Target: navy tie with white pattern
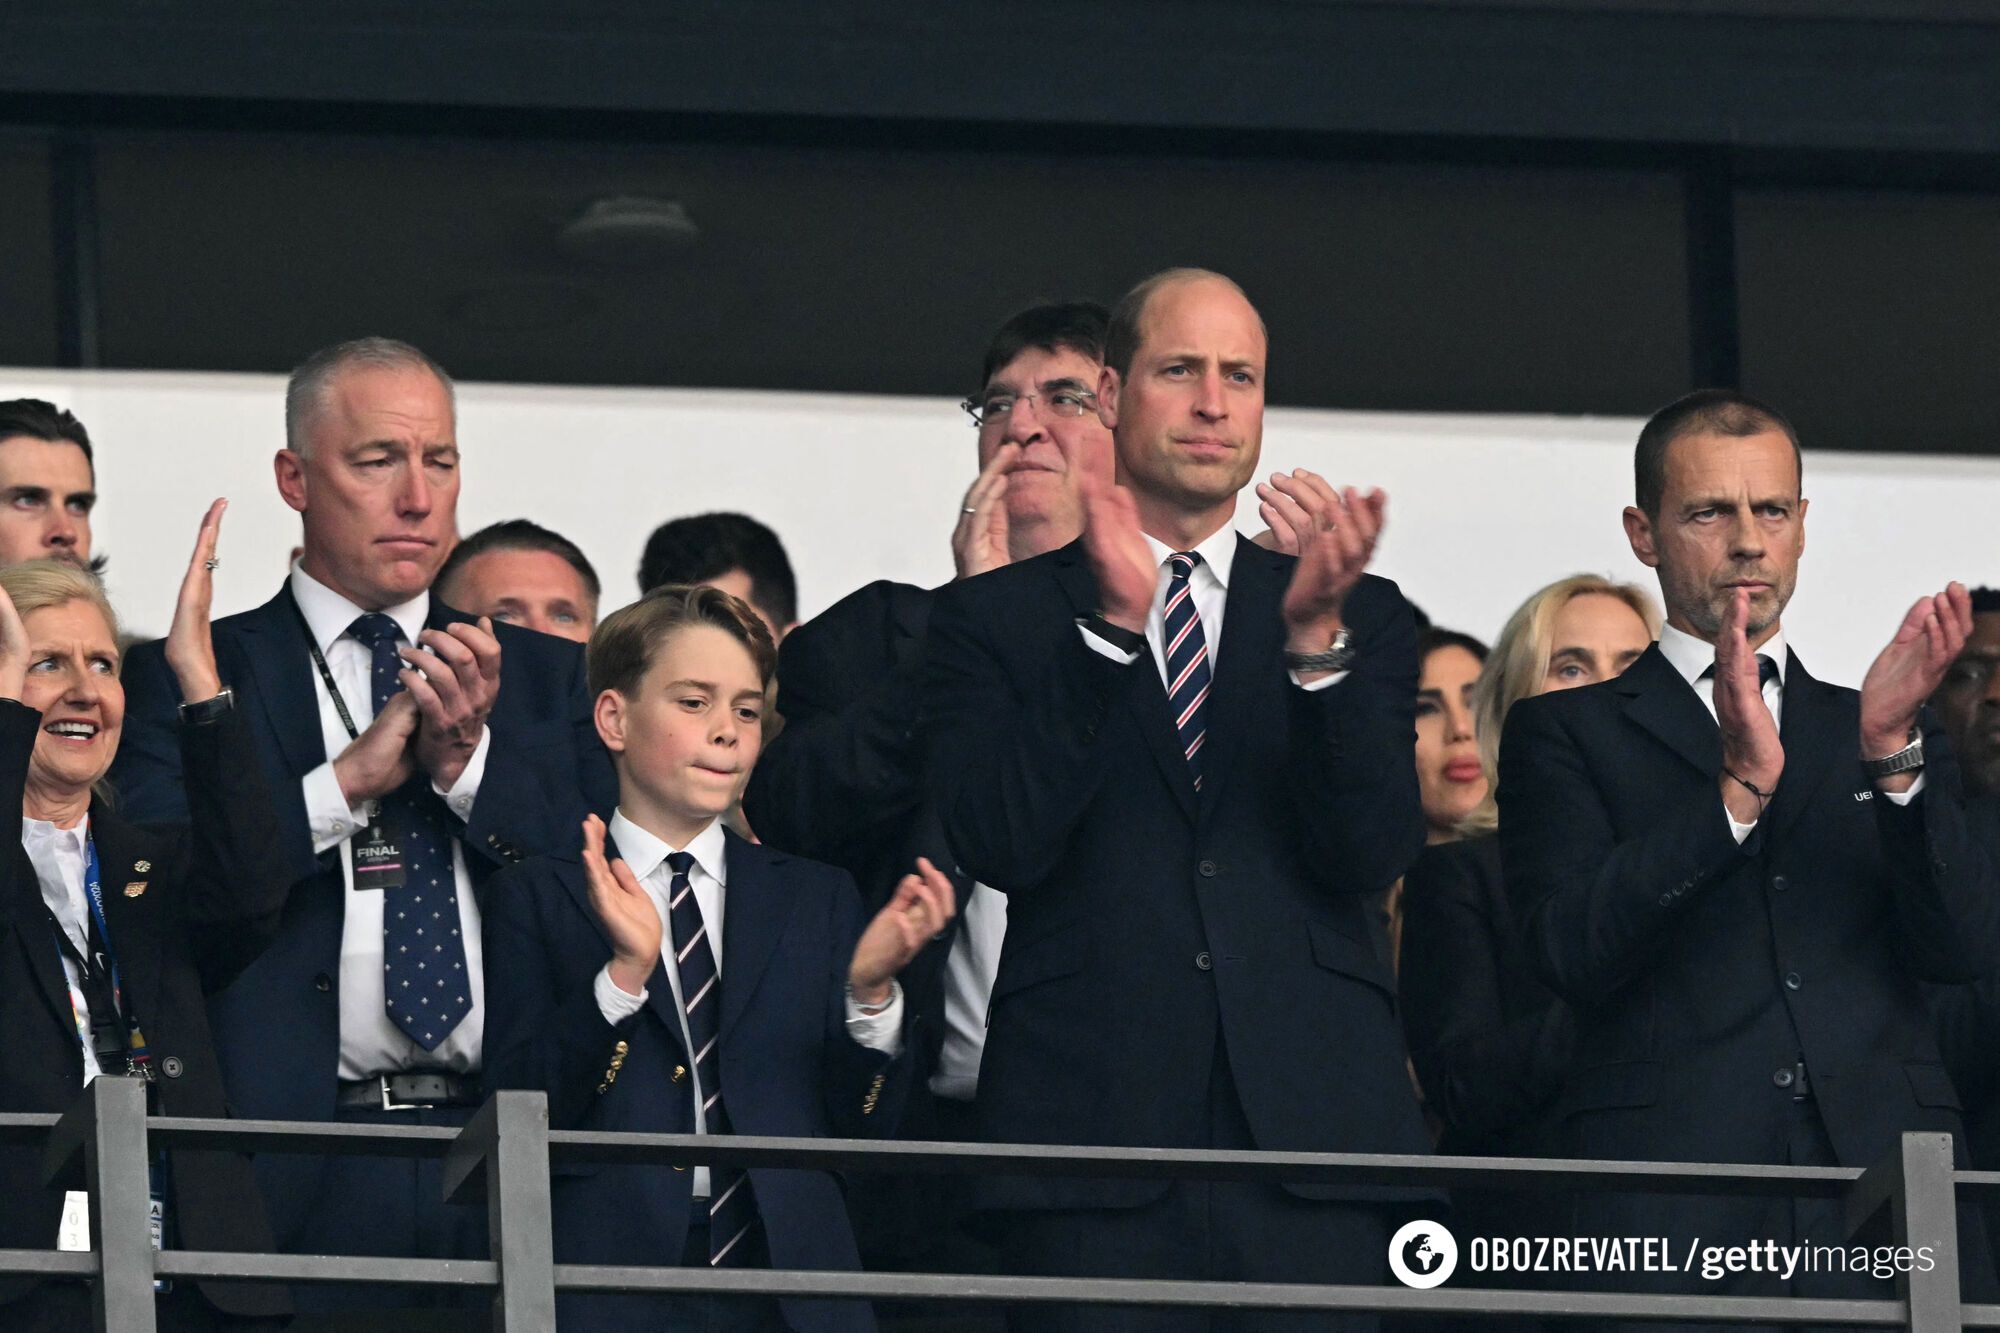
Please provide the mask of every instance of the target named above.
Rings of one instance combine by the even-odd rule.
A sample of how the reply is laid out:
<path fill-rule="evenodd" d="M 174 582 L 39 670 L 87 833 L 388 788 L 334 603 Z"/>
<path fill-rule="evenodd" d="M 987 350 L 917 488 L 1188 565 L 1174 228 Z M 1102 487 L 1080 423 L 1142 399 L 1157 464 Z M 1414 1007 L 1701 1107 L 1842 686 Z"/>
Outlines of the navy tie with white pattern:
<path fill-rule="evenodd" d="M 730 1133 L 721 1085 L 719 1050 L 719 973 L 700 907 L 690 881 L 694 857 L 685 851 L 669 853 L 665 860 L 672 873 L 669 892 L 670 927 L 693 1063 L 703 1098 L 702 1111 L 708 1133 Z M 740 1266 L 747 1263 L 755 1249 L 744 1241 L 760 1219 L 750 1181 L 741 1168 L 713 1167 L 710 1172 L 709 1229 L 711 1266 Z"/>
<path fill-rule="evenodd" d="M 382 798 L 379 818 L 399 843 L 404 878 L 401 887 L 386 890 L 383 906 L 385 1004 L 392 1022 L 427 1052 L 436 1051 L 471 1010 L 470 984 L 459 910 L 450 834 L 435 802 L 421 800 L 412 788 L 421 778 Z M 396 652 L 403 633 L 394 620 L 379 612 L 358 617 L 348 634 L 371 649 L 370 686 L 374 710 L 378 716 L 401 687 L 398 674 L 405 664 Z"/>
<path fill-rule="evenodd" d="M 1172 573 L 1165 597 L 1163 624 L 1170 707 L 1196 792 L 1201 789 L 1201 751 L 1205 738 L 1205 706 L 1211 679 L 1209 656 L 1202 625 L 1192 597 L 1190 577 L 1202 557 L 1192 552 L 1174 552 L 1168 557 Z"/>

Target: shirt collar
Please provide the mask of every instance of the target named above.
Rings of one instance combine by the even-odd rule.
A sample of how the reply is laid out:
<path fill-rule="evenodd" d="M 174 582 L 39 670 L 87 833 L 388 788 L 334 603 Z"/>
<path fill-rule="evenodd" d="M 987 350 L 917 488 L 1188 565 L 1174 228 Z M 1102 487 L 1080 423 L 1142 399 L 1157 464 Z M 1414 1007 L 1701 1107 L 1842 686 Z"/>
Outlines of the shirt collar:
<path fill-rule="evenodd" d="M 1714 665 L 1714 646 L 1668 624 L 1663 624 L 1658 642 L 1661 652 L 1690 685 L 1695 684 L 1704 672 Z M 1778 685 L 1783 688 L 1788 661 L 1788 653 L 1782 628 L 1780 626 L 1756 651 L 1758 656 L 1771 658 L 1776 668 Z"/>
<path fill-rule="evenodd" d="M 290 589 L 320 650 L 326 654 L 365 611 L 342 594 L 328 587 L 305 572 L 301 564 L 294 563 L 290 578 Z M 430 607 L 430 594 L 427 589 L 407 602 L 381 610 L 401 628 L 408 643 L 414 645 L 425 627 Z"/>
<path fill-rule="evenodd" d="M 23 841 L 53 845 L 67 844 L 74 849 L 81 849 L 89 833 L 89 820 L 87 816 L 72 829 L 59 829 L 53 822 L 30 818 L 24 815 L 21 820 Z"/>
<path fill-rule="evenodd" d="M 1233 525 L 1226 525 L 1196 546 L 1193 551 L 1201 557 L 1202 565 L 1209 569 L 1223 588 L 1227 589 L 1237 545 L 1237 534 Z M 1151 535 L 1142 533 L 1157 566 L 1163 566 L 1175 550 Z"/>
<path fill-rule="evenodd" d="M 636 877 L 642 881 L 659 868 L 669 853 L 676 850 L 684 850 L 694 857 L 696 866 L 719 884 L 726 886 L 726 840 L 721 819 L 713 820 L 683 848 L 676 849 L 655 834 L 631 821 L 620 809 L 615 811 L 609 827 L 610 838 Z"/>

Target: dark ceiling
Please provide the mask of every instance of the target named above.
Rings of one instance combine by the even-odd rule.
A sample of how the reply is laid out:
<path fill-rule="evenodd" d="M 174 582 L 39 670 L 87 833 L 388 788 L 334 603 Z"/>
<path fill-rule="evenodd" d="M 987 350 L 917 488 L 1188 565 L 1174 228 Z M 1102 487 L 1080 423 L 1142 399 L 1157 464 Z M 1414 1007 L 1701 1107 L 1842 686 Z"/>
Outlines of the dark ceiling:
<path fill-rule="evenodd" d="M 1820 446 L 1989 452 L 2000 438 L 1992 373 L 2000 348 L 2000 25 L 1960 0 L 1399 0 L 1246 0 L 1223 11 L 1188 1 L 902 7 L 775 0 L 663 7 L 612 0 L 322 7 L 291 0 L 207 5 L 17 1 L 0 26 L 0 363 L 282 371 L 315 345 L 369 331 L 409 337 L 468 379 L 962 393 L 992 326 L 1028 301 L 1114 295 L 1154 267 L 1197 262 L 1230 271 L 1259 299 L 1274 334 L 1273 396 L 1281 402 L 1359 408 L 1588 413 L 1640 413 L 1695 383 L 1738 382 L 1792 410 Z M 590 202 L 623 195 L 679 203 L 699 233 L 689 246 L 619 268 L 566 255 L 557 236 Z"/>

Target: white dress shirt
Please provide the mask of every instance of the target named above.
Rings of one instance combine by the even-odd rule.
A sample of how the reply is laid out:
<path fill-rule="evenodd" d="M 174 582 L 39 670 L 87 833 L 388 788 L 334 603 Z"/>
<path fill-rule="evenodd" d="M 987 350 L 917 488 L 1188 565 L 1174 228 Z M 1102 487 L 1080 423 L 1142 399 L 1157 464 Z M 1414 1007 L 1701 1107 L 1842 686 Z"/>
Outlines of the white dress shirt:
<path fill-rule="evenodd" d="M 672 851 L 685 851 L 695 859 L 688 876 L 715 963 L 718 985 L 723 977 L 727 869 L 726 842 L 721 820 L 713 821 L 679 850 L 627 818 L 620 808 L 609 825 L 609 839 L 655 905 L 662 928 L 662 963 L 674 998 L 684 1050 L 692 1051 L 671 929 L 670 890 L 673 874 L 665 859 Z M 849 997 L 846 1010 L 846 1029 L 855 1042 L 893 1057 L 901 1052 L 903 1007 L 901 987 L 892 980 L 890 1001 L 879 1013 L 867 1014 Z M 607 964 L 596 976 L 592 990 L 602 1016 L 614 1026 L 636 1015 L 649 999 L 647 989 L 634 996 L 617 985 Z M 689 1088 L 696 1134 L 707 1133 L 701 1077 L 696 1061 L 689 1060 Z M 694 1167 L 691 1185 L 694 1198 L 708 1198 L 710 1191 L 708 1167 Z"/>
<path fill-rule="evenodd" d="M 1211 676 L 1217 670 L 1228 587 L 1238 540 L 1235 528 L 1226 525 L 1193 548 L 1201 559 L 1189 576 L 1191 595 L 1207 649 Z M 1164 625 L 1164 602 L 1174 574 L 1168 559 L 1176 551 L 1149 534 L 1142 534 L 1158 568 L 1156 591 L 1148 613 L 1145 633 L 1164 687 L 1169 684 Z M 1130 664 L 1138 654 L 1121 651 L 1087 629 L 1082 629 L 1086 642 L 1096 653 Z M 1345 678 L 1347 672 L 1341 670 L 1310 683 L 1301 682 L 1296 672 L 1287 673 L 1306 690 L 1322 690 Z"/>
<path fill-rule="evenodd" d="M 480 915 L 458 838 L 452 838 L 452 859 L 473 1007 L 449 1037 L 429 1053 L 398 1028 L 386 1011 L 383 940 L 383 891 L 355 891 L 350 838 L 366 826 L 370 810 L 348 805 L 330 762 L 352 741 L 316 668 L 311 668 L 327 760 L 300 780 L 316 854 L 342 847 L 344 911 L 339 982 L 340 1079 L 356 1079 L 416 1068 L 473 1072 L 481 1064 L 484 1006 Z M 294 565 L 289 585 L 357 728 L 364 731 L 374 718 L 370 648 L 347 633 L 364 610 Z M 492 736 L 487 730 L 454 786 L 448 790 L 433 787 L 461 820 L 469 819 L 484 772 Z M 400 626 L 410 646 L 416 647 L 429 612 L 429 592 L 382 611 Z"/>
<path fill-rule="evenodd" d="M 1007 925 L 1007 896 L 986 885 L 975 882 L 962 906 L 959 931 L 948 954 L 944 979 L 944 1030 L 938 1065 L 928 1081 L 933 1095 L 966 1103 L 975 1099 L 990 1004 Z"/>
<path fill-rule="evenodd" d="M 42 897 L 61 929 L 80 954 L 89 956 L 89 909 L 84 885 L 89 829 L 88 816 L 71 829 L 58 828 L 55 824 L 22 816 L 22 844 L 35 870 Z M 103 1072 L 88 1036 L 91 1017 L 80 968 L 67 950 L 59 950 L 71 1001 L 76 1018 L 85 1085 Z M 46 946 L 56 948 L 56 941 L 49 939 Z"/>
<path fill-rule="evenodd" d="M 1704 679 L 1701 674 L 1715 665 L 1715 646 L 1665 623 L 1662 627 L 1659 643 L 1660 651 L 1681 676 L 1689 682 L 1713 718 L 1716 714 L 1714 699 L 1715 682 L 1712 675 Z M 1782 728 L 1783 689 L 1790 656 L 1780 627 L 1755 650 L 1758 658 L 1773 661 L 1776 675 L 1762 685 L 1762 696 L 1776 727 Z M 1732 835 L 1740 846 L 1759 822 L 1740 823 L 1724 807 Z M 1882 793 L 1897 805 L 1906 805 L 1921 789 L 1922 777 L 1921 773 L 1908 791 Z"/>

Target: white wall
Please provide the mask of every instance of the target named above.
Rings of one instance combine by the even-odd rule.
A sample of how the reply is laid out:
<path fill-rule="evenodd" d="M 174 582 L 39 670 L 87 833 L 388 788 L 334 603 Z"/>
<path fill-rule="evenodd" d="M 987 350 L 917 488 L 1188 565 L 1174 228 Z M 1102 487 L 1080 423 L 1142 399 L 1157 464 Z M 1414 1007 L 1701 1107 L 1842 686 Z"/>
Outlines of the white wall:
<path fill-rule="evenodd" d="M 715 391 L 594 389 L 468 384 L 459 386 L 465 475 L 460 517 L 463 532 L 501 518 L 529 516 L 578 540 L 605 578 L 607 610 L 635 593 L 634 574 L 646 534 L 664 518 L 715 508 L 742 508 L 780 531 L 798 571 L 805 616 L 874 577 L 935 584 L 951 575 L 948 536 L 972 468 L 973 432 L 948 400 Z M 1441 623 L 1490 637 L 1516 603 L 1540 583 L 1583 569 L 1643 580 L 1618 521 L 1629 494 L 1634 421 L 1272 410 L 1266 425 L 1264 469 L 1310 467 L 1340 484 L 1381 485 L 1391 494 L 1390 526 L 1377 564 Z M 276 494 L 268 461 L 282 439 L 282 380 L 273 376 L 0 370 L 0 398 L 33 394 L 70 406 L 94 434 L 102 496 L 96 532 L 119 609 L 136 630 L 163 632 L 200 513 L 215 494 L 231 497 L 218 584 L 218 612 L 247 609 L 275 591 L 299 527 Z M 1952 578 L 2000 583 L 1989 516 L 2000 512 L 2000 461 L 1909 455 L 1809 454 L 1810 541 L 1787 633 L 1818 675 L 1854 684 L 1912 599 Z M 1261 526 L 1247 498 L 1238 519 L 1248 531 Z"/>

